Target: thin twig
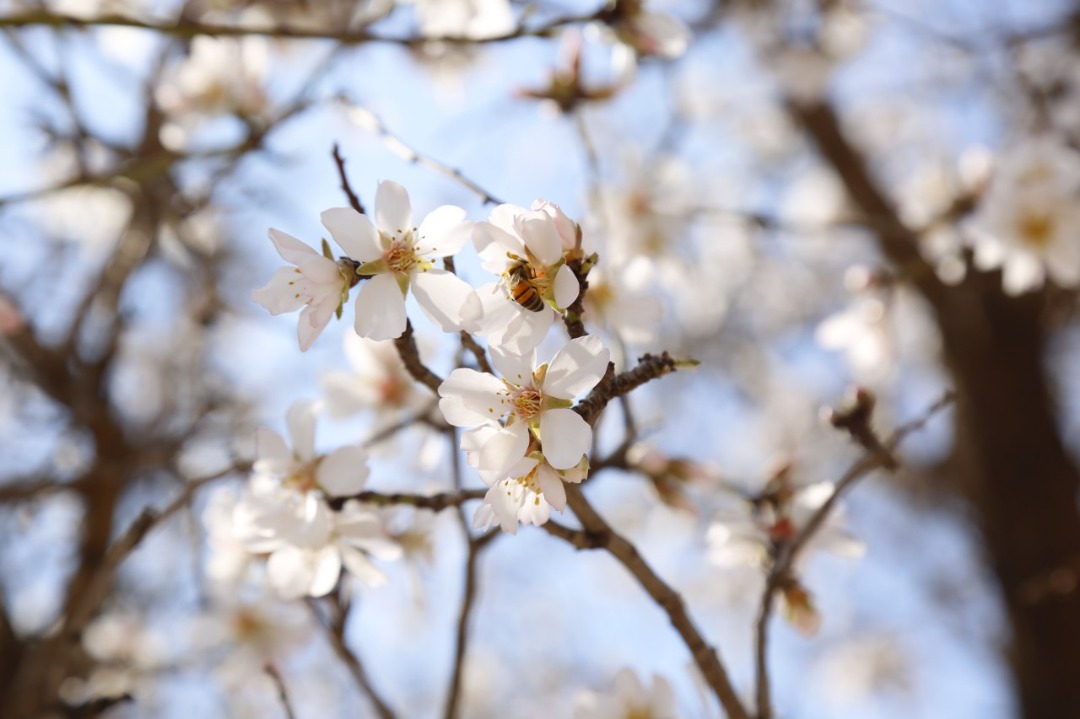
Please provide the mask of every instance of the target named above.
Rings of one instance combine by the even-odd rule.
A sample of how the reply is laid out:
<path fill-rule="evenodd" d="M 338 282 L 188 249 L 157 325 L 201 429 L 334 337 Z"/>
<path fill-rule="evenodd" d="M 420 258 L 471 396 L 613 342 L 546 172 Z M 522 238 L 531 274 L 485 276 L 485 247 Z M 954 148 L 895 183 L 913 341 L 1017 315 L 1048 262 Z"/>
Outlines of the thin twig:
<path fill-rule="evenodd" d="M 270 677 L 275 686 L 283 709 L 286 715 L 287 719 L 295 719 L 295 715 L 283 680 L 278 670 L 271 664 L 267 664 L 264 669 L 265 673 Z"/>
<path fill-rule="evenodd" d="M 750 719 L 750 715 L 742 704 L 716 649 L 708 644 L 692 620 L 681 596 L 648 565 L 633 544 L 615 531 L 589 503 L 578 485 L 567 484 L 567 502 L 583 526 L 584 530 L 573 530 L 551 521 L 542 525 L 545 530 L 580 549 L 603 549 L 624 566 L 667 616 L 690 652 L 698 668 L 730 719 Z"/>
<path fill-rule="evenodd" d="M 335 509 L 340 509 L 349 499 L 378 506 L 394 506 L 401 505 L 414 507 L 420 509 L 429 509 L 437 512 L 449 508 L 459 506 L 465 502 L 484 498 L 487 489 L 468 489 L 464 490 L 427 495 L 406 493 L 384 493 L 373 491 L 365 491 L 345 497 L 329 498 L 328 503 Z"/>
<path fill-rule="evenodd" d="M 486 204 L 503 205 L 503 201 L 466 176 L 459 170 L 418 151 L 388 129 L 379 117 L 365 107 L 353 104 L 342 98 L 342 102 L 346 105 L 356 124 L 375 133 L 387 148 L 408 162 L 426 167 L 446 176 L 476 195 Z"/>
<path fill-rule="evenodd" d="M 444 719 L 455 719 L 459 714 L 466 652 L 469 635 L 470 618 L 475 604 L 477 585 L 476 577 L 478 560 L 481 553 L 501 532 L 496 528 L 478 537 L 473 537 L 470 531 L 468 520 L 463 508 L 459 505 L 458 517 L 463 536 L 467 542 L 468 554 L 464 569 L 463 596 L 456 629 L 453 667 L 444 710 Z M 456 453 L 458 448 L 458 431 L 451 427 L 446 433 L 451 446 L 451 453 L 454 458 L 451 465 L 454 489 L 461 493 L 463 485 L 463 481 L 460 462 Z"/>
<path fill-rule="evenodd" d="M 419 349 L 415 340 L 413 327 L 407 319 L 406 328 L 403 334 L 394 340 L 395 346 L 406 369 L 415 380 L 423 384 L 436 394 L 443 380 L 423 363 L 419 355 Z"/>
<path fill-rule="evenodd" d="M 665 351 L 659 355 L 646 354 L 641 357 L 637 366 L 616 376 L 613 364 L 609 363 L 608 370 L 601 380 L 587 396 L 574 407 L 574 411 L 592 425 L 611 400 L 624 395 L 650 381 L 675 371 L 679 366 L 679 362 Z"/>
<path fill-rule="evenodd" d="M 344 167 L 345 161 L 340 153 L 338 144 L 334 143 L 332 150 L 332 156 L 336 164 L 341 184 L 341 188 L 346 195 L 352 208 L 361 214 L 367 214 L 358 196 L 351 187 Z"/>
<path fill-rule="evenodd" d="M 360 659 L 349 647 L 344 638 L 346 613 L 338 606 L 330 608 L 328 616 L 324 618 L 315 599 L 308 597 L 307 603 L 316 621 L 323 629 L 336 655 L 346 666 L 358 687 L 371 703 L 380 719 L 395 719 L 395 714 L 374 688 Z"/>
<path fill-rule="evenodd" d="M 781 551 L 768 575 L 757 617 L 755 631 L 756 698 L 758 719 L 772 718 L 771 693 L 767 659 L 768 631 L 777 593 L 781 585 L 789 576 L 797 557 L 824 523 L 842 495 L 852 487 L 856 481 L 879 468 L 894 471 L 900 467 L 893 452 L 904 438 L 920 429 L 939 412 L 954 403 L 956 395 L 950 390 L 928 408 L 922 415 L 900 427 L 884 443 L 877 440 L 865 443 L 866 451 L 844 474 L 836 483 L 833 493 L 811 516 L 804 526 Z M 862 428 L 851 433 L 856 436 L 864 436 L 869 430 L 870 415 L 862 416 Z M 845 425 L 837 426 L 850 432 L 851 428 Z"/>

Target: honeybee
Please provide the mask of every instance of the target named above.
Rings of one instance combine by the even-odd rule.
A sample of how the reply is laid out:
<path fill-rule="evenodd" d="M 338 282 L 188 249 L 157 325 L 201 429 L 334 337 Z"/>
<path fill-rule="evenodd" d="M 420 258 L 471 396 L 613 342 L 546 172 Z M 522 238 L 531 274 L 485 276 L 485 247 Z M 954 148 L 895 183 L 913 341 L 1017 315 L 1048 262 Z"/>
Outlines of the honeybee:
<path fill-rule="evenodd" d="M 519 305 L 527 310 L 534 312 L 541 312 L 545 307 L 545 303 L 541 295 L 542 288 L 536 284 L 536 280 L 527 262 L 522 259 L 509 266 L 505 274 L 510 297 Z"/>

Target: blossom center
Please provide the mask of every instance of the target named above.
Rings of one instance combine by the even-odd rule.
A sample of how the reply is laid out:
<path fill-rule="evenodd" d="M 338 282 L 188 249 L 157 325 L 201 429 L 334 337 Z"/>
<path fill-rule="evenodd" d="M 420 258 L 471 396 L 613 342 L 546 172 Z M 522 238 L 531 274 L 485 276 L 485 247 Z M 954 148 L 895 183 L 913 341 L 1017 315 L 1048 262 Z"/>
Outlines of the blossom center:
<path fill-rule="evenodd" d="M 526 421 L 531 420 L 539 415 L 541 411 L 543 396 L 542 392 L 538 389 L 534 387 L 520 388 L 512 400 L 514 413 L 521 419 Z"/>
<path fill-rule="evenodd" d="M 1053 234 L 1054 224 L 1053 219 L 1046 213 L 1030 212 L 1024 214 L 1019 220 L 1019 234 L 1024 243 L 1035 248 L 1043 248 L 1049 244 Z"/>
<path fill-rule="evenodd" d="M 537 480 L 537 467 L 535 467 L 523 476 L 505 480 L 507 484 L 507 494 L 512 496 L 512 484 L 518 484 L 524 493 L 530 492 L 533 493 L 533 504 L 539 507 L 543 492 Z"/>
<path fill-rule="evenodd" d="M 316 467 L 321 457 L 318 457 L 307 462 L 297 465 L 294 469 L 285 479 L 283 484 L 301 494 L 305 494 L 318 488 L 318 486 L 315 474 Z"/>

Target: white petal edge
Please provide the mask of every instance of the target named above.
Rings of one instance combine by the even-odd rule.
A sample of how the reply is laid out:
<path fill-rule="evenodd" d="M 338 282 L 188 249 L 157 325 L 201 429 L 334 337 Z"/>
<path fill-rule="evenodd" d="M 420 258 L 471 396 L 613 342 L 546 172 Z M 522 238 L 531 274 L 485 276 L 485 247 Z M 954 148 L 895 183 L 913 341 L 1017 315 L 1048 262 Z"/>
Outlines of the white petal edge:
<path fill-rule="evenodd" d="M 321 222 L 331 234 L 334 240 L 345 252 L 347 256 L 359 262 L 368 262 L 376 260 L 382 256 L 383 248 L 377 231 L 369 218 L 348 207 L 330 208 L 321 213 Z"/>
<path fill-rule="evenodd" d="M 579 415 L 570 409 L 556 409 L 543 412 L 540 418 L 540 426 L 543 454 L 553 468 L 563 470 L 576 466 L 588 451 L 592 441 L 592 429 Z"/>
<path fill-rule="evenodd" d="M 396 339 L 404 332 L 407 320 L 404 297 L 394 275 L 390 272 L 376 275 L 362 283 L 355 302 L 355 316 L 354 329 L 359 336 L 374 340 Z"/>

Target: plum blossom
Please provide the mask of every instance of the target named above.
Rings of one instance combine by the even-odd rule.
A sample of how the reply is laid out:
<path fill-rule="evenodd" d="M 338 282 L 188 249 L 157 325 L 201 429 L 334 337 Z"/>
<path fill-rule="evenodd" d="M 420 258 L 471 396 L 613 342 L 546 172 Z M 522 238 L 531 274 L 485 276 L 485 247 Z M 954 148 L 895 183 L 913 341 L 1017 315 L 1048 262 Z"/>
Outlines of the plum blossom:
<path fill-rule="evenodd" d="M 376 425 L 387 425 L 406 412 L 418 412 L 430 402 L 430 395 L 420 392 L 392 343 L 368 340 L 353 334 L 347 334 L 344 340 L 344 351 L 353 371 L 333 371 L 325 373 L 321 379 L 328 414 L 337 417 L 347 417 L 363 411 L 374 411 L 378 417 Z"/>
<path fill-rule="evenodd" d="M 535 348 L 545 337 L 557 313 L 563 312 L 579 295 L 578 279 L 566 264 L 568 256 L 578 250 L 578 227 L 553 203 L 538 199 L 529 210 L 508 203 L 493 209 L 488 221 L 476 224 L 474 243 L 486 270 L 501 277 L 500 282 L 483 285 L 476 290 L 482 312 L 477 332 L 487 336 L 492 344 L 521 355 Z M 513 299 L 512 289 L 520 282 L 529 282 L 544 304 L 538 311 L 529 309 Z"/>
<path fill-rule="evenodd" d="M 974 245 L 974 263 L 981 270 L 1002 269 L 1004 291 L 1013 296 L 1040 287 L 1047 277 L 1062 287 L 1075 287 L 1080 284 L 1080 203 L 1080 155 L 1058 139 L 1042 137 L 1017 145 L 1003 156 L 977 211 L 967 228 Z"/>
<path fill-rule="evenodd" d="M 157 92 L 157 100 L 166 111 L 174 113 L 193 112 L 211 116 L 232 113 L 245 116 L 258 114 L 265 108 L 267 101 L 263 85 L 267 72 L 269 46 L 264 38 L 248 37 L 238 39 L 197 36 L 191 42 L 190 53 L 171 75 L 162 82 Z"/>
<path fill-rule="evenodd" d="M 611 330 L 621 341 L 638 345 L 647 344 L 655 340 L 659 324 L 663 314 L 663 307 L 651 285 L 655 267 L 648 258 L 638 257 L 631 261 L 607 267 L 598 265 L 589 272 L 589 289 L 585 301 L 585 317 Z"/>
<path fill-rule="evenodd" d="M 674 719 L 677 715 L 674 691 L 666 679 L 659 675 L 653 675 L 651 685 L 647 688 L 632 669 L 624 668 L 615 674 L 611 693 L 584 692 L 575 699 L 574 719 Z"/>
<path fill-rule="evenodd" d="M 374 340 L 395 339 L 406 329 L 405 294 L 410 288 L 424 312 L 446 332 L 462 330 L 462 308 L 473 292 L 471 287 L 452 273 L 434 266 L 434 258 L 452 256 L 467 243 L 473 226 L 465 220 L 465 209 L 448 205 L 439 207 L 427 215 L 418 227 L 413 226 L 411 203 L 406 189 L 392 180 L 379 183 L 375 204 L 375 223 L 352 208 L 333 208 L 322 212 L 322 222 L 336 240 L 359 265 L 355 274 L 368 278 L 361 286 L 356 299 L 355 331 L 359 336 Z"/>
<path fill-rule="evenodd" d="M 509 2 L 505 0 L 414 0 L 416 17 L 421 35 L 430 38 L 458 37 L 479 40 L 504 35 L 514 30 L 514 17 Z"/>
<path fill-rule="evenodd" d="M 396 560 L 401 549 L 387 537 L 378 516 L 354 500 L 347 501 L 339 512 L 333 511 L 327 501 L 327 497 L 344 497 L 361 491 L 367 476 L 367 453 L 358 444 L 342 447 L 325 456 L 314 452 L 315 406 L 309 400 L 293 403 L 286 416 L 293 447 L 291 452 L 281 436 L 267 428 L 259 428 L 256 438 L 258 458 L 245 495 L 234 510 L 234 522 L 249 551 L 268 555 L 267 576 L 270 584 L 285 598 L 325 595 L 336 585 L 342 565 L 367 585 L 376 586 L 386 581 L 367 555 Z"/>
<path fill-rule="evenodd" d="M 251 297 L 275 316 L 303 308 L 298 321 L 298 338 L 301 351 L 307 351 L 347 298 L 355 276 L 348 261 L 344 259 L 336 261 L 319 253 L 299 240 L 276 229 L 269 229 L 269 236 L 282 259 L 295 266 L 278 269 L 267 285 L 254 291 Z M 350 245 L 341 245 L 348 253 Z"/>
<path fill-rule="evenodd" d="M 473 527 L 485 531 L 496 524 L 504 531 L 515 535 L 520 523 L 539 526 L 547 522 L 552 507 L 561 513 L 565 509 L 566 495 L 563 482 L 580 483 L 588 475 L 588 461 L 584 456 L 575 467 L 558 471 L 546 461 L 535 440 L 531 440 L 526 454 L 509 470 L 504 478 L 492 481 L 490 473 L 480 473 L 490 487 L 474 516 Z M 470 466 L 478 467 L 480 450 L 498 429 L 488 424 L 463 433 L 462 446 Z"/>
<path fill-rule="evenodd" d="M 553 470 L 567 470 L 578 467 L 592 443 L 592 428 L 571 408 L 574 398 L 592 389 L 605 374 L 609 360 L 609 352 L 596 337 L 586 336 L 569 342 L 555 354 L 550 362 L 536 366 L 535 351 L 523 357 L 492 350 L 493 360 L 503 379 L 467 368 L 455 369 L 440 387 L 440 409 L 448 422 L 454 426 L 484 428 L 471 436 L 465 448 L 475 451 L 475 464 L 482 478 L 490 484 L 512 477 L 526 476 L 533 468 L 522 464 L 533 440 L 541 445 L 540 455 Z M 546 481 L 546 473 L 537 472 L 536 482 Z"/>
<path fill-rule="evenodd" d="M 332 511 L 324 499 L 316 499 L 308 509 L 299 503 L 274 510 L 267 507 L 257 521 L 264 535 L 257 547 L 269 553 L 267 561 L 267 580 L 280 596 L 287 599 L 309 596 L 318 597 L 329 593 L 337 583 L 343 566 L 366 586 L 376 587 L 386 583 L 386 578 L 369 557 L 392 561 L 401 557 L 401 548 L 387 536 L 377 514 L 354 500 L 347 501 L 339 512 Z"/>

